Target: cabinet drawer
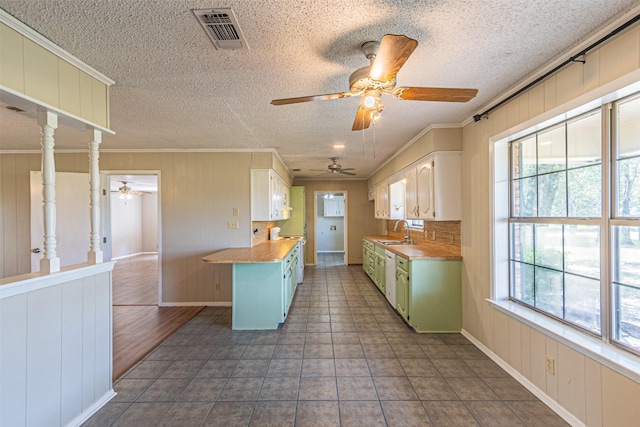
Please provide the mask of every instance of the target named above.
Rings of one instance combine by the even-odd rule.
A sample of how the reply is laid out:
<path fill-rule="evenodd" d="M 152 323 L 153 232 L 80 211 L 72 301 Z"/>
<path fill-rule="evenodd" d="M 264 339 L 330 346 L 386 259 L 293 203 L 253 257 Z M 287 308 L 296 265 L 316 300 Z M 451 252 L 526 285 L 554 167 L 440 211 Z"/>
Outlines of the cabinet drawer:
<path fill-rule="evenodd" d="M 406 272 L 410 271 L 409 270 L 409 261 L 406 259 L 400 256 L 397 256 L 396 259 L 396 267 L 405 271 Z"/>

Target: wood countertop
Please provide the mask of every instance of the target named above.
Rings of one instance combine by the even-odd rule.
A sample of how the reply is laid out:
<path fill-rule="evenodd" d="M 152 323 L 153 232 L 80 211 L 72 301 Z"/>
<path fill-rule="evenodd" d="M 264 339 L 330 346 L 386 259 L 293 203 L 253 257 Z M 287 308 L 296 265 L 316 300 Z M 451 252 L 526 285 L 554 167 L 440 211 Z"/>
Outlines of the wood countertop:
<path fill-rule="evenodd" d="M 213 253 L 202 258 L 203 262 L 208 263 L 228 264 L 241 263 L 271 263 L 282 262 L 289 252 L 295 247 L 298 242 L 297 240 L 286 240 L 269 240 L 250 248 L 230 248 L 221 250 Z"/>
<path fill-rule="evenodd" d="M 425 243 L 418 245 L 386 245 L 379 242 L 379 240 L 397 240 L 383 235 L 376 236 L 363 236 L 363 238 L 375 244 L 383 247 L 387 250 L 410 260 L 462 260 L 460 253 L 450 246 L 439 243 Z"/>

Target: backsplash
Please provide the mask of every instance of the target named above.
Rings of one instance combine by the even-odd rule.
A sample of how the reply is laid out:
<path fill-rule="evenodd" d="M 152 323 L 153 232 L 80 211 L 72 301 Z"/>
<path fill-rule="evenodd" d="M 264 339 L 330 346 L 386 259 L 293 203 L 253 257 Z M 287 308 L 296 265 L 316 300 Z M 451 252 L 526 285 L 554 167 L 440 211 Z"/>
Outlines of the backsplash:
<path fill-rule="evenodd" d="M 254 246 L 268 240 L 269 238 L 269 229 L 277 226 L 277 221 L 252 221 L 252 229 L 253 233 L 252 246 Z"/>
<path fill-rule="evenodd" d="M 425 231 L 411 230 L 410 235 L 412 240 L 417 244 L 432 242 L 455 246 L 459 249 L 461 246 L 461 221 L 424 221 Z M 405 228 L 404 222 L 401 222 L 398 227 L 398 232 L 393 230 L 397 220 L 387 220 L 387 234 L 395 239 L 403 239 Z"/>

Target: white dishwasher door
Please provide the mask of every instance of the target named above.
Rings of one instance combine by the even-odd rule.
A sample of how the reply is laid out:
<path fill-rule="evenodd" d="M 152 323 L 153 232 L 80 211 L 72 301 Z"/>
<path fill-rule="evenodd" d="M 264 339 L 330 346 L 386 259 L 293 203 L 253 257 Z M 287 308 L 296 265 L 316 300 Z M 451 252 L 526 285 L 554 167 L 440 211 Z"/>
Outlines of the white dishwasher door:
<path fill-rule="evenodd" d="M 396 255 L 389 251 L 385 251 L 385 275 L 386 297 L 389 302 L 394 309 L 396 306 Z"/>

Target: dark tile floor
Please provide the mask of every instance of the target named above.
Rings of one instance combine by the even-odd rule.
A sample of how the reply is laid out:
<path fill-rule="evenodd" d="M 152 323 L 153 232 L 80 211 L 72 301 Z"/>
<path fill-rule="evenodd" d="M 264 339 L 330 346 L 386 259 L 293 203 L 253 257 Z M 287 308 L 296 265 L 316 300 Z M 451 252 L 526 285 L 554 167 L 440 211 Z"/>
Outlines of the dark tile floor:
<path fill-rule="evenodd" d="M 358 266 L 342 266 L 342 255 L 321 255 L 317 267 L 306 267 L 304 283 L 299 286 L 287 320 L 280 330 L 268 331 L 232 331 L 230 308 L 206 308 L 133 368 L 114 385 L 117 396 L 86 422 L 86 426 L 455 426 L 559 426 L 567 424 L 460 334 L 418 334 L 408 328 Z"/>

